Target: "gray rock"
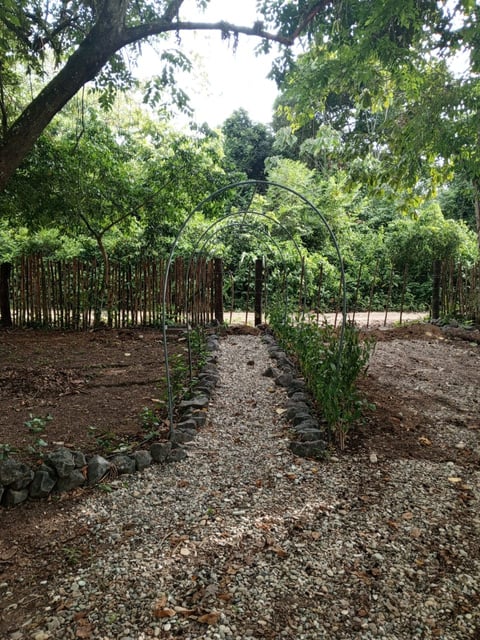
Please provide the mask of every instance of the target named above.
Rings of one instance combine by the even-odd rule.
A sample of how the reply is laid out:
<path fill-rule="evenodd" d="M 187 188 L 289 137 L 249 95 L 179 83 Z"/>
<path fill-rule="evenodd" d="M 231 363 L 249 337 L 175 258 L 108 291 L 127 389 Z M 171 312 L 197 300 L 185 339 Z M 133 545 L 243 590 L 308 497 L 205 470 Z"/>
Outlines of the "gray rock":
<path fill-rule="evenodd" d="M 305 393 L 300 391 L 296 391 L 298 392 L 293 393 L 287 401 L 287 405 L 288 407 L 290 402 L 291 403 L 302 402 L 308 405 L 312 404 L 311 403 L 311 399 L 308 394 Z"/>
<path fill-rule="evenodd" d="M 3 501 L 6 507 L 12 507 L 22 503 L 27 500 L 28 496 L 28 489 L 15 490 L 10 488 L 8 488 L 5 493 L 4 498 L 3 496 Z"/>
<path fill-rule="evenodd" d="M 205 375 L 212 375 L 218 378 L 218 367 L 211 363 L 206 363 L 208 364 L 205 364 L 201 371 L 200 376 Z"/>
<path fill-rule="evenodd" d="M 187 454 L 185 450 L 184 449 L 180 447 L 175 447 L 177 448 L 172 448 L 167 458 L 167 462 L 177 462 L 187 458 Z"/>
<path fill-rule="evenodd" d="M 197 422 L 193 417 L 189 417 L 188 419 L 183 420 L 177 424 L 176 428 L 181 430 L 185 430 L 196 429 L 197 427 Z"/>
<path fill-rule="evenodd" d="M 196 428 L 200 428 L 204 426 L 206 422 L 207 418 L 207 414 L 202 411 L 197 411 L 192 413 L 188 413 L 183 416 L 182 423 L 186 421 L 190 421 L 191 420 L 195 422 Z"/>
<path fill-rule="evenodd" d="M 153 459 L 149 451 L 145 450 L 138 450 L 133 453 L 132 456 L 135 461 L 137 471 L 141 471 L 151 465 Z"/>
<path fill-rule="evenodd" d="M 88 485 L 91 486 L 97 483 L 107 474 L 110 469 L 110 463 L 106 459 L 99 455 L 93 455 L 88 461 L 87 469 L 88 479 Z"/>
<path fill-rule="evenodd" d="M 301 442 L 309 442 L 321 440 L 325 437 L 325 433 L 318 429 L 305 429 L 301 430 L 296 430 L 296 439 Z"/>
<path fill-rule="evenodd" d="M 296 413 L 295 414 L 290 420 L 294 427 L 299 425 L 307 421 L 313 420 L 312 416 L 311 416 L 310 412 L 306 411 L 300 412 L 300 411 Z"/>
<path fill-rule="evenodd" d="M 293 420 L 294 417 L 300 414 L 305 414 L 310 415 L 310 407 L 306 403 L 302 402 L 298 402 L 296 403 L 292 403 L 288 408 L 285 414 L 286 420 Z"/>
<path fill-rule="evenodd" d="M 197 433 L 196 429 L 181 429 L 177 427 L 174 431 L 171 437 L 172 443 L 179 444 L 183 444 L 191 441 L 195 439 Z"/>
<path fill-rule="evenodd" d="M 293 454 L 298 456 L 307 458 L 324 459 L 326 456 L 326 443 L 322 440 L 317 440 L 313 441 L 304 442 L 294 441 L 290 441 L 289 447 Z"/>
<path fill-rule="evenodd" d="M 111 463 L 115 468 L 118 474 L 131 474 L 135 473 L 136 469 L 136 464 L 134 459 L 129 456 L 125 455 L 116 455 L 111 459 Z"/>
<path fill-rule="evenodd" d="M 80 469 L 74 469 L 67 478 L 60 478 L 57 483 L 56 490 L 60 492 L 65 492 L 70 491 L 85 484 L 86 480 L 84 475 Z"/>
<path fill-rule="evenodd" d="M 312 417 L 308 417 L 308 418 L 293 427 L 293 431 L 297 432 L 306 430 L 311 429 L 318 429 L 319 427 L 319 421 Z"/>
<path fill-rule="evenodd" d="M 187 409 L 185 408 L 198 409 L 207 407 L 209 402 L 209 398 L 203 395 L 199 395 L 190 399 L 182 401 L 180 404 L 180 408 Z"/>
<path fill-rule="evenodd" d="M 85 467 L 87 465 L 87 461 L 86 457 L 84 453 L 80 451 L 73 451 L 72 454 L 74 461 L 75 468 L 77 469 Z"/>
<path fill-rule="evenodd" d="M 262 374 L 262 376 L 271 378 L 275 378 L 277 376 L 277 372 L 275 371 L 273 367 L 269 366 Z"/>
<path fill-rule="evenodd" d="M 49 454 L 45 459 L 45 463 L 55 469 L 57 475 L 61 478 L 67 478 L 74 469 L 75 465 L 74 458 L 71 451 L 65 448 L 61 448 Z"/>
<path fill-rule="evenodd" d="M 284 372 L 279 375 L 275 380 L 275 382 L 278 386 L 289 387 L 294 381 L 293 375 L 290 373 L 286 373 Z"/>
<path fill-rule="evenodd" d="M 150 453 L 154 461 L 158 463 L 166 462 L 167 458 L 171 451 L 172 446 L 170 442 L 156 442 L 151 445 L 150 449 Z"/>
<path fill-rule="evenodd" d="M 302 392 L 305 390 L 306 386 L 305 381 L 301 379 L 297 378 L 295 379 L 294 379 L 290 385 L 288 385 L 287 391 L 287 395 L 290 397 L 294 394 L 300 391 Z"/>
<path fill-rule="evenodd" d="M 212 351 L 216 351 L 220 349 L 217 336 L 210 336 L 206 342 L 206 346 L 207 350 Z"/>
<path fill-rule="evenodd" d="M 33 480 L 29 488 L 29 493 L 30 497 L 35 499 L 40 498 L 44 498 L 48 496 L 54 488 L 56 481 L 55 477 L 44 468 L 40 468 L 35 472 Z M 46 465 L 42 465 L 42 467 L 46 467 Z"/>
<path fill-rule="evenodd" d="M 25 464 L 9 458 L 0 462 L 0 485 L 6 486 L 10 486 L 17 491 L 23 489 L 30 483 L 33 478 L 33 471 Z"/>

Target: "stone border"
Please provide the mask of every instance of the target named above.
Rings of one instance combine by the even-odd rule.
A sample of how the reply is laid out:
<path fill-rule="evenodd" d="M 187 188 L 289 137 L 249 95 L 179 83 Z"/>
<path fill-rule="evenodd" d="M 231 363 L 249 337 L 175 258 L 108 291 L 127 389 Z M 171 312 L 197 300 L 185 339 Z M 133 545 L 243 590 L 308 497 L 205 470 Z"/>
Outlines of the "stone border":
<path fill-rule="evenodd" d="M 312 399 L 306 387 L 305 381 L 298 373 L 295 365 L 284 350 L 278 345 L 273 335 L 266 332 L 262 338 L 267 347 L 269 355 L 276 363 L 277 370 L 270 366 L 263 375 L 273 378 L 276 384 L 286 388 L 288 398 L 287 403 L 287 410 L 285 416 L 291 426 L 292 438 L 288 446 L 293 454 L 302 457 L 314 458 L 320 460 L 327 458 L 327 448 L 328 434 L 325 428 L 325 423 L 315 416 Z"/>
<path fill-rule="evenodd" d="M 190 398 L 180 402 L 179 409 L 180 416 L 170 440 L 153 442 L 149 449 L 141 449 L 129 454 L 116 454 L 109 460 L 98 454 L 87 456 L 80 451 L 72 451 L 64 447 L 50 453 L 35 471 L 24 463 L 9 458 L 0 462 L 0 506 L 13 507 L 30 499 L 48 498 L 49 494 L 67 492 L 82 486 L 92 487 L 109 478 L 141 471 L 154 463 L 168 463 L 183 460 L 188 456 L 182 445 L 195 439 L 197 431 L 205 425 L 210 398 L 219 380 L 216 351 L 220 349 L 218 334 L 212 333 L 206 339 L 207 361 L 198 376 L 198 381 L 193 390 Z M 288 395 L 286 417 L 291 425 L 292 437 L 289 447 L 294 455 L 324 460 L 327 456 L 327 434 L 320 421 L 314 414 L 313 404 L 303 379 L 298 375 L 295 365 L 271 334 L 265 332 L 261 340 L 266 344 L 269 357 L 276 362 L 277 369 L 269 367 L 262 375 L 274 378 L 275 384 L 285 387 Z"/>
<path fill-rule="evenodd" d="M 87 457 L 84 453 L 63 447 L 48 454 L 41 465 L 34 470 L 26 464 L 10 458 L 0 461 L 0 506 L 13 507 L 30 499 L 48 498 L 49 494 L 67 492 L 82 486 L 92 487 L 105 479 L 124 474 L 131 474 L 144 469 L 153 463 L 166 463 L 179 461 L 187 457 L 187 453 L 181 445 L 195 438 L 196 431 L 206 423 L 206 411 L 212 393 L 218 381 L 217 358 L 215 353 L 219 348 L 217 334 L 210 334 L 206 341 L 207 361 L 198 376 L 198 382 L 193 389 L 191 398 L 183 401 L 179 404 L 180 418 L 170 440 L 153 442 L 149 449 L 142 449 L 129 454 L 117 454 L 108 460 L 104 457 L 96 454 Z"/>

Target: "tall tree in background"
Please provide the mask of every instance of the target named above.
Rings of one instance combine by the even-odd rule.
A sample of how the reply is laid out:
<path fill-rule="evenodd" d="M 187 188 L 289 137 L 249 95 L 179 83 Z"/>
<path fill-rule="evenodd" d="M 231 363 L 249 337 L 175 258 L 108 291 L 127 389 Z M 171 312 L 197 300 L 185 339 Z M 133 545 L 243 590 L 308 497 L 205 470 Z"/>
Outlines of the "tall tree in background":
<path fill-rule="evenodd" d="M 247 113 L 244 109 L 239 109 L 226 119 L 222 127 L 222 131 L 224 138 L 224 150 L 227 163 L 244 174 L 250 179 L 265 180 L 265 159 L 272 154 L 273 135 L 264 124 L 252 122 Z"/>

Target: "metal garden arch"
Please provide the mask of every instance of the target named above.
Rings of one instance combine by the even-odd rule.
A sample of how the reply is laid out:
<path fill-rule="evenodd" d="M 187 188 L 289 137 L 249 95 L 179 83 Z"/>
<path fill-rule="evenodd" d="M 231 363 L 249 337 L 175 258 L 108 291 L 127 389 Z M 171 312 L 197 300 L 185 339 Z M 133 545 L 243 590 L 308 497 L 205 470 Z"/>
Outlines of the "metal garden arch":
<path fill-rule="evenodd" d="M 215 191 L 200 202 L 191 212 L 183 222 L 172 245 L 165 269 L 162 306 L 163 342 L 164 357 L 168 398 L 168 415 L 170 426 L 170 438 L 174 430 L 173 415 L 174 411 L 171 378 L 168 353 L 166 304 L 169 274 L 178 244 L 192 218 L 208 204 L 225 192 L 234 190 L 238 191 L 248 188 L 253 190 L 248 207 L 238 211 L 233 211 L 225 214 L 219 218 L 201 235 L 202 240 L 208 233 L 212 229 L 222 221 L 234 217 L 252 215 L 271 219 L 275 225 L 285 228 L 277 219 L 262 212 L 250 211 L 250 207 L 258 187 L 269 188 L 276 188 L 291 194 L 305 204 L 319 219 L 327 231 L 336 253 L 339 262 L 342 297 L 342 321 L 340 331 L 338 361 L 338 366 L 340 366 L 345 328 L 347 320 L 346 286 L 344 266 L 340 248 L 333 231 L 325 217 L 317 207 L 307 198 L 292 188 L 275 182 L 258 180 L 246 180 L 229 184 Z M 298 245 L 294 244 L 301 255 Z"/>

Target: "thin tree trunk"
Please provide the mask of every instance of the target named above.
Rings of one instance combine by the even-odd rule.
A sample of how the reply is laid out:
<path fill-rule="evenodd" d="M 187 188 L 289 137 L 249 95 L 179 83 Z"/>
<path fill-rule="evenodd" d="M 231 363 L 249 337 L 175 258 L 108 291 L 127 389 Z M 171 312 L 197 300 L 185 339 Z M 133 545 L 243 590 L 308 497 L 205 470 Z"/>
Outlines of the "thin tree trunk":
<path fill-rule="evenodd" d="M 473 179 L 474 198 L 475 218 L 476 222 L 477 236 L 477 243 L 480 250 L 480 179 Z"/>
<path fill-rule="evenodd" d="M 12 321 L 10 304 L 9 285 L 9 281 L 12 266 L 11 263 L 5 262 L 0 264 L 0 326 L 5 327 L 12 327 Z"/>

